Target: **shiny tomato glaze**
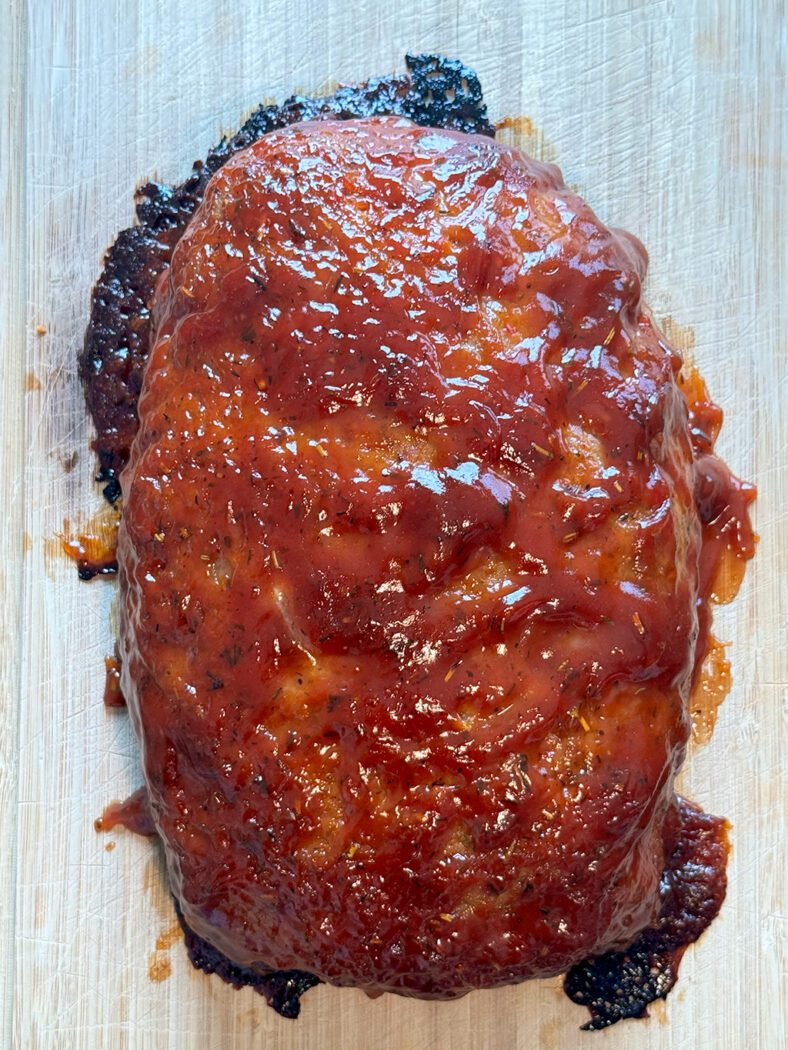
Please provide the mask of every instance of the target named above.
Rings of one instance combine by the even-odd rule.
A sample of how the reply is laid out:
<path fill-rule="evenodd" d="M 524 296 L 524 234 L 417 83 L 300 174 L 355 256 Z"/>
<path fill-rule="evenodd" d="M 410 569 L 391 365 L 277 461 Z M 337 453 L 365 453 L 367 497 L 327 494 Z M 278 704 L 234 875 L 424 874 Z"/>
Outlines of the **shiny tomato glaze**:
<path fill-rule="evenodd" d="M 122 688 L 141 740 L 152 815 L 166 845 L 171 883 L 190 927 L 240 965 L 307 970 L 331 982 L 441 997 L 563 970 L 590 954 L 624 946 L 657 915 L 666 823 L 688 732 L 686 699 L 708 628 L 700 577 L 704 532 L 714 550 L 732 539 L 714 526 L 733 482 L 717 461 L 701 519 L 687 403 L 675 380 L 681 361 L 655 330 L 640 301 L 646 255 L 636 240 L 605 228 L 551 167 L 485 139 L 384 119 L 301 125 L 269 135 L 229 161 L 214 177 L 157 291 L 155 333 L 139 408 L 140 427 L 122 483 L 125 503 L 120 538 Z"/>

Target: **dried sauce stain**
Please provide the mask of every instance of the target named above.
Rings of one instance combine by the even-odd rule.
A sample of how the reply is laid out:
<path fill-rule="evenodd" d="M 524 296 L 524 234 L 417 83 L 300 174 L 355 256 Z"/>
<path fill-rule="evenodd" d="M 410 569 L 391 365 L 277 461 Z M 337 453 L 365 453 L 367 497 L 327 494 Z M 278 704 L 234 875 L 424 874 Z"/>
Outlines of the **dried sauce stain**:
<path fill-rule="evenodd" d="M 238 1023 L 240 1028 L 246 1032 L 252 1032 L 257 1031 L 262 1022 L 262 1016 L 263 1006 L 256 1008 L 251 1008 L 243 1012 L 238 1015 Z"/>
<path fill-rule="evenodd" d="M 697 57 L 702 60 L 708 62 L 717 67 L 727 62 L 733 49 L 730 40 L 730 30 L 725 21 L 715 19 L 714 28 L 710 31 L 698 31 L 694 41 L 694 50 Z"/>
<path fill-rule="evenodd" d="M 705 744 L 711 739 L 717 718 L 718 709 L 729 693 L 732 685 L 730 663 L 726 655 L 727 643 L 722 643 L 711 635 L 706 654 L 697 676 L 689 701 L 689 708 L 692 721 L 692 739 L 697 744 Z"/>
<path fill-rule="evenodd" d="M 157 951 L 151 954 L 149 964 L 149 977 L 152 982 L 159 983 L 169 978 L 172 973 L 172 963 L 168 953 Z"/>
<path fill-rule="evenodd" d="M 151 954 L 149 962 L 149 974 L 150 980 L 158 983 L 167 979 L 172 974 L 172 965 L 169 952 L 174 944 L 183 939 L 184 934 L 180 923 L 176 921 L 164 930 L 158 937 L 156 941 L 156 950 Z"/>
<path fill-rule="evenodd" d="M 175 921 L 158 936 L 156 943 L 156 947 L 157 951 L 162 951 L 170 949 L 175 943 L 183 939 L 184 934 L 181 926 L 179 922 Z"/>
<path fill-rule="evenodd" d="M 536 128 L 531 118 L 525 115 L 513 116 L 506 117 L 496 122 L 496 130 L 497 138 L 501 141 L 506 142 L 507 138 L 498 134 L 500 131 L 511 132 L 511 137 L 518 139 L 518 144 L 521 137 L 535 136 L 536 132 Z"/>
<path fill-rule="evenodd" d="M 133 80 L 135 84 L 154 76 L 161 62 L 161 50 L 157 45 L 149 44 L 143 47 L 136 47 L 130 58 L 123 63 L 122 70 L 124 77 Z"/>

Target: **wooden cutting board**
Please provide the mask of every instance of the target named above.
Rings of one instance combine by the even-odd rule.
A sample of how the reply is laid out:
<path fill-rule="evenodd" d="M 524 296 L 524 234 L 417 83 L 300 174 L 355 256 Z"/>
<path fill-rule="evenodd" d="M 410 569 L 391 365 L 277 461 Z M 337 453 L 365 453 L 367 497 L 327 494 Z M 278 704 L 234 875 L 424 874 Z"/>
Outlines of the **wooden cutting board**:
<path fill-rule="evenodd" d="M 786 274 L 784 186 L 786 29 L 780 1 L 586 2 L 579 0 L 414 0 L 410 2 L 199 0 L 13 2 L 0 23 L 2 273 L 2 445 L 2 665 L 0 669 L 0 1042 L 22 1048 L 292 1048 L 385 1050 L 558 1048 L 777 1048 L 785 1045 L 781 971 L 785 875 L 782 713 L 788 679 L 786 633 Z M 175 180 L 256 102 L 402 69 L 404 51 L 440 50 L 477 67 L 493 118 L 526 116 L 504 135 L 558 163 L 605 220 L 639 234 L 652 255 L 647 297 L 670 335 L 697 360 L 728 416 L 719 447 L 737 472 L 759 484 L 760 552 L 735 605 L 717 613 L 717 634 L 731 642 L 735 681 L 711 744 L 692 753 L 683 783 L 688 795 L 734 822 L 729 894 L 722 915 L 684 961 L 679 987 L 645 1022 L 628 1022 L 597 1036 L 578 1032 L 585 1014 L 562 996 L 558 979 L 469 996 L 455 1004 L 435 1004 L 323 987 L 307 994 L 299 1022 L 282 1021 L 250 991 L 237 992 L 192 970 L 172 929 L 174 918 L 152 845 L 127 834 L 98 836 L 92 822 L 107 801 L 124 796 L 140 782 L 127 716 L 102 708 L 103 656 L 112 650 L 113 583 L 81 584 L 58 550 L 57 533 L 83 523 L 99 504 L 75 359 L 101 254 L 117 230 L 131 221 L 134 182 L 152 175 Z"/>

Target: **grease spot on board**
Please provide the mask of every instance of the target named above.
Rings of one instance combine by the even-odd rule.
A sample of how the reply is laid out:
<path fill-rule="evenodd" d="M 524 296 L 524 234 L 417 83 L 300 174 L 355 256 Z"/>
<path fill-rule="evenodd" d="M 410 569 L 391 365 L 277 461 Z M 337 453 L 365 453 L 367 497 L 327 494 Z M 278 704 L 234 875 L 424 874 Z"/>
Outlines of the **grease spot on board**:
<path fill-rule="evenodd" d="M 25 381 L 25 392 L 32 392 L 42 389 L 42 384 L 39 378 L 31 370 L 26 374 Z"/>
<path fill-rule="evenodd" d="M 553 1019 L 542 1025 L 539 1031 L 538 1044 L 541 1050 L 557 1050 L 564 1022 L 558 1019 Z"/>
<path fill-rule="evenodd" d="M 222 15 L 216 19 L 211 34 L 215 41 L 226 41 L 232 38 L 237 21 L 232 15 Z"/>
<path fill-rule="evenodd" d="M 694 360 L 694 351 L 696 344 L 696 335 L 692 326 L 678 323 L 669 314 L 658 319 L 658 327 L 663 332 L 667 339 L 676 349 L 680 351 L 686 365 L 692 365 Z"/>
<path fill-rule="evenodd" d="M 656 1020 L 660 1027 L 665 1027 L 669 1024 L 668 1007 L 668 1000 L 664 999 L 658 999 L 649 1004 L 648 1011 L 648 1018 Z"/>
<path fill-rule="evenodd" d="M 531 118 L 525 115 L 507 117 L 496 123 L 496 139 L 503 144 L 517 147 L 536 159 L 552 163 L 558 163 L 558 152 L 554 145 L 546 139 L 542 130 L 536 126 Z"/>
<path fill-rule="evenodd" d="M 263 1017 L 263 1013 L 261 1007 L 251 1008 L 240 1015 L 239 1020 L 243 1025 L 244 1029 L 256 1030 L 260 1027 Z"/>
<path fill-rule="evenodd" d="M 316 92 L 317 96 L 321 97 L 335 94 L 340 89 L 341 85 L 339 81 L 332 77 L 329 77 L 321 83 Z"/>
<path fill-rule="evenodd" d="M 755 170 L 775 171 L 775 173 L 782 174 L 785 169 L 788 162 L 785 155 L 756 153 L 749 153 L 746 158 L 746 167 Z"/>
<path fill-rule="evenodd" d="M 145 865 L 143 877 L 143 887 L 145 892 L 149 894 L 153 907 L 161 920 L 170 923 L 172 922 L 173 912 L 171 900 L 167 885 L 163 858 L 159 849 L 148 860 Z"/>
<path fill-rule="evenodd" d="M 66 474 L 70 474 L 74 469 L 79 459 L 79 454 L 76 449 L 69 454 L 61 457 L 61 462 L 63 469 Z"/>

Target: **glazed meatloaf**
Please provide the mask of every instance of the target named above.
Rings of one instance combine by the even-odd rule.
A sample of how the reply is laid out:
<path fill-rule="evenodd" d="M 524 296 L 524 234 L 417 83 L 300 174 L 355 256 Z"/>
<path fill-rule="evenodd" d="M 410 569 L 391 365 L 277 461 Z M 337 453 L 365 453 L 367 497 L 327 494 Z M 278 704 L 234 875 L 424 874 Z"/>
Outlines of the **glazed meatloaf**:
<path fill-rule="evenodd" d="M 479 134 L 420 126 L 399 115 L 305 121 L 264 135 L 216 169 L 156 285 L 133 445 L 119 481 L 124 500 L 119 539 L 122 687 L 141 743 L 150 817 L 165 846 L 172 889 L 198 955 L 212 949 L 236 982 L 284 971 L 296 978 L 439 998 L 574 969 L 574 996 L 604 1015 L 587 957 L 614 959 L 648 931 L 640 983 L 659 953 L 683 947 L 717 911 L 724 889 L 724 829 L 677 799 L 673 787 L 689 735 L 688 696 L 707 646 L 709 583 L 724 543 L 747 547 L 745 494 L 711 453 L 708 420 L 678 385 L 679 361 L 640 301 L 647 255 L 634 237 L 606 228 L 553 168 Z M 704 867 L 700 907 L 663 941 L 674 866 Z M 672 984 L 671 972 L 631 1006 L 633 1014 Z"/>

